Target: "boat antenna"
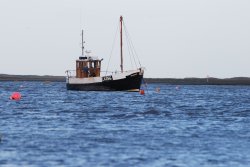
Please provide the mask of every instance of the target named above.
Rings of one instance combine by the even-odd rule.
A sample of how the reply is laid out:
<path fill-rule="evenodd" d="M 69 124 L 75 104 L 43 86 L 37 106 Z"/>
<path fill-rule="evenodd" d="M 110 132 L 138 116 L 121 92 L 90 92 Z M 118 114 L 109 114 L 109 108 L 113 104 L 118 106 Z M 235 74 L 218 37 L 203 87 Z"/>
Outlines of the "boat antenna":
<path fill-rule="evenodd" d="M 85 42 L 83 37 L 84 31 L 82 29 L 82 35 L 81 33 L 82 37 L 82 44 L 81 42 L 82 45 L 81 47 L 82 51 L 82 57 L 84 57 L 84 44 Z"/>
<path fill-rule="evenodd" d="M 121 71 L 123 74 L 123 47 L 122 49 L 123 45 L 122 33 L 122 29 L 123 25 L 122 26 L 123 22 L 123 18 L 124 17 L 120 16 L 120 45 L 121 51 L 120 49 L 121 53 L 121 63 L 120 68 L 121 66 Z"/>

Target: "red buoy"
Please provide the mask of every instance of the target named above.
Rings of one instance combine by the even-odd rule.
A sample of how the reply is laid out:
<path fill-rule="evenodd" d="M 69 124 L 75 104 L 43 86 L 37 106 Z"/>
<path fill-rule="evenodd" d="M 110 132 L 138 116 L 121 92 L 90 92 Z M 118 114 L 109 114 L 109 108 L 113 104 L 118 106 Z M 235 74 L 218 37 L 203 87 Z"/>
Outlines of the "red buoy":
<path fill-rule="evenodd" d="M 143 89 L 140 89 L 140 94 L 142 95 L 146 94 L 145 93 Z"/>
<path fill-rule="evenodd" d="M 12 95 L 10 97 L 11 100 L 20 100 L 21 98 L 21 94 L 19 92 L 16 92 L 12 93 Z"/>

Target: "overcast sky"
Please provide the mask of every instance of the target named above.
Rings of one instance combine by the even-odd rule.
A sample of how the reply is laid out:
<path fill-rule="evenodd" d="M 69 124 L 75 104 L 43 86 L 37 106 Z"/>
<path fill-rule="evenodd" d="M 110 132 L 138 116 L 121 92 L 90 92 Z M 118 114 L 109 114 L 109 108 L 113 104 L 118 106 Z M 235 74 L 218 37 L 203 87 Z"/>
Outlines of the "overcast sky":
<path fill-rule="evenodd" d="M 75 61 L 81 53 L 80 43 L 81 39 L 80 34 L 83 27 L 85 34 L 86 48 L 92 51 L 92 55 L 104 58 L 102 70 L 106 70 L 112 46 L 120 15 L 123 15 L 127 28 L 141 63 L 146 68 L 145 77 L 174 77 L 178 78 L 191 77 L 217 77 L 222 78 L 243 76 L 250 77 L 250 0 L 245 0 L 0 0 L 0 73 L 10 74 L 65 75 L 66 69 L 75 69 Z M 119 70 L 119 54 L 114 51 L 112 57 L 112 68 Z M 125 69 L 130 69 L 128 52 L 125 47 Z"/>

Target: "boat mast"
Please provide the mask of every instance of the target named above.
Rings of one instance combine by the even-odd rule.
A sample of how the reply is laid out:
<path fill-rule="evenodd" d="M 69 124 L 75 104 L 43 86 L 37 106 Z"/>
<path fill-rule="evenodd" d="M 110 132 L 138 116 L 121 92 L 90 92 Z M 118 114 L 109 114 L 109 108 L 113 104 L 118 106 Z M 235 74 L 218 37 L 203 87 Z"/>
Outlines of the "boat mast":
<path fill-rule="evenodd" d="M 83 33 L 84 33 L 82 29 L 82 35 L 81 33 L 82 37 L 82 48 L 81 46 L 82 50 L 82 57 L 84 57 L 84 46 Z"/>
<path fill-rule="evenodd" d="M 120 16 L 120 45 L 121 51 L 120 49 L 121 53 L 121 63 L 120 68 L 121 66 L 121 72 L 123 72 L 123 47 L 122 49 L 123 45 L 122 32 L 122 26 L 123 18 L 124 17 Z"/>

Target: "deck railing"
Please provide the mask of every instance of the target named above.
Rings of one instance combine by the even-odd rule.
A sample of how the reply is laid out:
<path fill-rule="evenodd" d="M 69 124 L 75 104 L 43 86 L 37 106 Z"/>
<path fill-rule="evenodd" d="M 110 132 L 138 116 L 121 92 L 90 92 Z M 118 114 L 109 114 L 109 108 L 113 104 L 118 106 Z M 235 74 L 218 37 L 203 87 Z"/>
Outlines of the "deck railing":
<path fill-rule="evenodd" d="M 99 76 L 107 76 L 121 73 L 121 71 L 101 71 L 101 75 Z M 75 78 L 76 76 L 76 70 L 69 70 L 65 71 L 65 72 L 68 78 Z M 136 70 L 128 70 L 126 71 L 122 71 L 125 72 L 131 72 Z"/>

